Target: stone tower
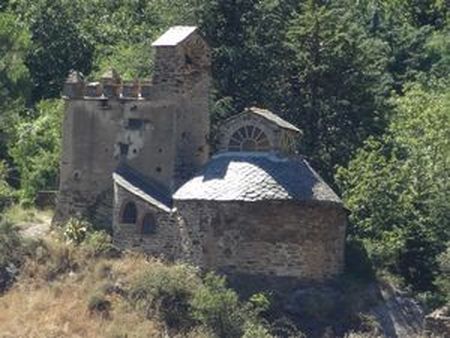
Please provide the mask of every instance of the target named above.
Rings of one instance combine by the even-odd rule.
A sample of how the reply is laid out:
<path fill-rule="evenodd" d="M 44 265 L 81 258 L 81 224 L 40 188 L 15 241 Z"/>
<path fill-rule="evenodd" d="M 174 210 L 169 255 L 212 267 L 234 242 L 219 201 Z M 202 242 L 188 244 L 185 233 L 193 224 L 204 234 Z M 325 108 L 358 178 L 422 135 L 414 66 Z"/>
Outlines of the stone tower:
<path fill-rule="evenodd" d="M 156 52 L 154 73 L 151 81 L 139 80 L 124 82 L 114 70 L 107 71 L 98 82 L 85 83 L 80 73 L 74 72 L 70 74 L 64 86 L 65 114 L 63 125 L 63 141 L 60 171 L 60 186 L 57 207 L 54 221 L 59 223 L 74 215 L 84 215 L 106 225 L 111 224 L 112 210 L 112 175 L 118 166 L 125 165 L 140 173 L 170 195 L 208 160 L 209 113 L 208 108 L 210 80 L 210 57 L 209 48 L 196 27 L 177 26 L 171 28 L 153 43 Z"/>

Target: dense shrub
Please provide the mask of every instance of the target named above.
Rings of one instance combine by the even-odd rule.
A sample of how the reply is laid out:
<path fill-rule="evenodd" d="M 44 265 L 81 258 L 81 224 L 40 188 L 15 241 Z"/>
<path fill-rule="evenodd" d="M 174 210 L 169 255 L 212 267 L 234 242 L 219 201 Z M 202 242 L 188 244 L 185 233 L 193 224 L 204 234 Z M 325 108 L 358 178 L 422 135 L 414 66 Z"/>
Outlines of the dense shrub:
<path fill-rule="evenodd" d="M 71 243 L 79 244 L 85 240 L 89 230 L 93 227 L 91 224 L 85 220 L 80 218 L 70 218 L 64 226 L 64 236 L 67 241 Z"/>
<path fill-rule="evenodd" d="M 405 94 L 395 100 L 395 111 L 384 136 L 379 138 L 369 138 L 346 168 L 340 168 L 336 179 L 342 191 L 345 204 L 351 210 L 349 232 L 352 237 L 362 241 L 375 267 L 400 276 L 415 292 L 433 291 L 434 280 L 439 270 L 437 257 L 445 248 L 445 244 L 450 238 L 450 207 L 448 196 L 450 189 L 449 171 L 450 161 L 449 153 L 450 127 L 449 109 L 450 105 L 449 84 L 444 81 L 435 80 L 426 85 L 411 85 L 405 88 Z"/>
<path fill-rule="evenodd" d="M 195 328 L 203 328 L 203 332 L 210 331 L 215 336 L 223 338 L 232 337 L 270 337 L 269 333 L 259 318 L 259 313 L 269 306 L 268 300 L 262 295 L 255 296 L 247 303 L 241 302 L 236 292 L 226 287 L 225 278 L 210 273 L 201 279 L 196 270 L 185 265 L 166 266 L 162 265 L 152 265 L 152 267 L 140 273 L 132 283 L 128 293 L 130 300 L 134 307 L 143 312 L 147 318 L 155 316 L 166 324 L 168 328 L 186 332 L 191 331 Z"/>
<path fill-rule="evenodd" d="M 36 107 L 36 111 L 27 113 L 26 117 L 14 124 L 14 136 L 9 139 L 9 156 L 13 159 L 16 171 L 20 176 L 20 195 L 22 203 L 32 204 L 39 190 L 52 190 L 57 189 L 58 173 L 60 156 L 61 138 L 61 124 L 63 113 L 63 104 L 62 100 L 46 100 L 40 102 Z"/>
<path fill-rule="evenodd" d="M 2 210 L 11 203 L 13 196 L 13 191 L 9 184 L 6 182 L 7 174 L 7 167 L 6 162 L 0 160 L 0 211 Z"/>
<path fill-rule="evenodd" d="M 130 287 L 129 294 L 129 298 L 134 307 L 142 312 L 148 318 L 155 316 L 166 324 L 170 328 L 182 330 L 192 327 L 193 319 L 190 309 L 190 303 L 194 293 L 199 286 L 201 282 L 194 269 L 184 265 L 166 266 L 161 264 L 153 266 L 137 275 Z"/>
<path fill-rule="evenodd" d="M 88 257 L 103 257 L 112 258 L 120 256 L 120 250 L 112 244 L 112 239 L 109 234 L 102 230 L 103 231 L 98 231 L 90 232 L 85 236 L 85 240 L 83 241 L 82 246 L 85 252 Z"/>
<path fill-rule="evenodd" d="M 351 276 L 358 279 L 369 282 L 369 281 L 374 280 L 375 274 L 374 268 L 362 241 L 349 237 L 346 242 L 345 259 L 345 265 L 346 273 Z"/>
<path fill-rule="evenodd" d="M 244 325 L 246 320 L 244 310 L 241 306 L 236 292 L 230 289 L 225 286 L 225 279 L 210 273 L 205 276 L 203 286 L 197 290 L 193 296 L 191 304 L 194 318 L 204 325 L 211 328 L 219 337 L 237 337 L 242 336 Z"/>

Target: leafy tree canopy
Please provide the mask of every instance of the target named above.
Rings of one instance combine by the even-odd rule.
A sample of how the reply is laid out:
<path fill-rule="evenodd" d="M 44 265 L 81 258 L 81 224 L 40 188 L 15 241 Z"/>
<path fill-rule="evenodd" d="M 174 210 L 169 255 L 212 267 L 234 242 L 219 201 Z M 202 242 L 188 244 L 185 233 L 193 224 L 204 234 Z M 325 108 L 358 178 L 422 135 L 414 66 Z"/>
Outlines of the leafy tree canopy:
<path fill-rule="evenodd" d="M 374 260 L 379 267 L 384 267 L 404 277 L 406 282 L 421 290 L 430 289 L 437 267 L 436 257 L 444 248 L 445 243 L 450 237 L 450 199 L 448 193 L 450 189 L 450 102 L 449 85 L 442 80 L 427 86 L 415 84 L 408 87 L 404 96 L 395 99 L 396 109 L 385 135 L 381 139 L 370 138 L 346 168 L 339 168 L 337 179 L 347 205 L 352 211 L 351 219 L 352 223 L 351 234 L 365 241 Z"/>

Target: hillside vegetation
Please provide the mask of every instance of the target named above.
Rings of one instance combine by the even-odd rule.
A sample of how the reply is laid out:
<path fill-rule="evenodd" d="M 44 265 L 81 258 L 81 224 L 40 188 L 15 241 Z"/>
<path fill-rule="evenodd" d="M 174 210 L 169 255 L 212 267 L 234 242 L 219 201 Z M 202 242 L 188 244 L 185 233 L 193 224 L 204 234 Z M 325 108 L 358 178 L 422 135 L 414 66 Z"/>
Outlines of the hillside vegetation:
<path fill-rule="evenodd" d="M 440 0 L 178 0 L 138 0 L 122 1 L 100 0 L 0 0 L 0 212 L 3 219 L 6 208 L 16 204 L 32 208 L 40 190 L 57 190 L 63 108 L 60 93 L 64 80 L 71 69 L 82 71 L 87 79 L 95 79 L 109 67 L 117 69 L 124 79 L 147 78 L 153 73 L 151 42 L 171 25 L 198 25 L 212 48 L 214 82 L 211 101 L 211 115 L 215 127 L 224 118 L 240 112 L 243 107 L 257 105 L 271 110 L 302 129 L 303 137 L 298 144 L 298 149 L 341 196 L 351 213 L 348 240 L 349 272 L 360 279 L 373 273 L 395 282 L 398 287 L 409 292 L 429 311 L 450 302 L 450 30 L 448 1 Z M 27 253 L 12 254 L 20 241 L 10 230 L 2 230 L 0 237 L 4 244 L 0 249 L 0 275 L 11 265 L 25 267 Z M 18 288 L 37 284 L 20 280 L 4 297 L 21 297 Z M 46 285 L 33 291 L 37 297 L 44 297 Z M 21 328 L 20 315 L 11 325 Z M 72 292 L 82 292 L 82 282 Z"/>
<path fill-rule="evenodd" d="M 64 231 L 56 229 L 42 237 L 22 237 L 22 231 L 7 223 L 0 224 L 0 282 L 0 292 L 5 293 L 0 299 L 0 337 L 159 337 L 165 335 L 185 337 L 271 337 L 259 313 L 268 309 L 269 302 L 263 294 L 255 294 L 246 302 L 240 300 L 236 292 L 226 287 L 224 279 L 213 274 L 202 274 L 194 268 L 183 264 L 167 264 L 136 253 L 122 253 L 111 244 L 111 239 L 106 233 L 92 231 L 84 232 L 80 222 L 72 221 Z"/>
<path fill-rule="evenodd" d="M 410 337 L 421 337 L 423 315 L 420 307 L 393 287 L 391 281 L 380 278 L 376 281 L 365 272 L 362 279 L 359 270 L 348 272 L 332 283 L 295 289 L 288 293 L 278 289 L 255 289 L 250 285 L 232 290 L 226 279 L 210 272 L 202 272 L 188 264 L 163 262 L 139 253 L 120 251 L 112 244 L 111 237 L 103 231 L 96 231 L 87 221 L 72 219 L 63 227 L 49 228 L 48 214 L 32 209 L 24 210 L 16 206 L 6 211 L 6 219 L 0 225 L 0 337 L 164 337 L 206 337 L 211 338 L 256 337 L 266 338 L 275 337 L 380 337 L 384 334 L 400 334 Z M 20 225 L 12 225 L 11 219 Z"/>

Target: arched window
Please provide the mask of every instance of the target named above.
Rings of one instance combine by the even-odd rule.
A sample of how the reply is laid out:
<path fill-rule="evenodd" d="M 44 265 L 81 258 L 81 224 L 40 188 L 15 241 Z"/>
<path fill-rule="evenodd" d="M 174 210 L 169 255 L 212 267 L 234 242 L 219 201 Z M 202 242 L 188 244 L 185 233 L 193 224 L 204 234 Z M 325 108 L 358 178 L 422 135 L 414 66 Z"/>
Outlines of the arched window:
<path fill-rule="evenodd" d="M 155 233 L 156 229 L 156 221 L 154 217 L 151 213 L 146 213 L 142 221 L 142 225 L 141 230 L 142 234 L 151 234 Z"/>
<path fill-rule="evenodd" d="M 250 125 L 239 128 L 231 137 L 228 146 L 228 151 L 268 151 L 271 145 L 266 135 L 262 130 L 257 127 Z"/>
<path fill-rule="evenodd" d="M 122 211 L 121 219 L 121 223 L 130 224 L 136 224 L 137 218 L 137 208 L 134 202 L 127 202 L 123 208 Z"/>

